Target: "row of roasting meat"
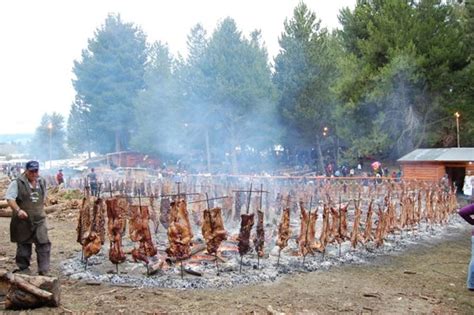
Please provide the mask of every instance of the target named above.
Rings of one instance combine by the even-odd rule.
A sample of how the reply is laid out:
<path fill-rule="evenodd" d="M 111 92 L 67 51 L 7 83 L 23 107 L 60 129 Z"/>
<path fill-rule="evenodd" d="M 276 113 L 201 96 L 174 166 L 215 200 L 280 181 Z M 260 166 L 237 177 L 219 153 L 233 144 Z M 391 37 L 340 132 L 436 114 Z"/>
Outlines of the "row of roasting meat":
<path fill-rule="evenodd" d="M 354 202 L 355 209 L 352 224 L 352 232 L 348 232 L 348 211 L 349 203 L 335 205 L 329 200 L 320 207 L 306 209 L 305 202 L 299 202 L 300 214 L 300 227 L 297 242 L 300 256 L 317 251 L 323 252 L 328 244 L 349 240 L 354 248 L 360 243 L 374 241 L 377 247 L 383 245 L 383 240 L 390 233 L 412 227 L 420 223 L 422 219 L 429 223 L 442 223 L 447 221 L 449 215 L 456 207 L 456 201 L 452 194 L 432 191 L 423 196 L 421 192 L 402 194 L 396 201 L 392 199 L 390 192 L 385 196 L 383 204 L 375 205 L 374 200 L 370 200 L 363 224 L 360 198 Z M 154 199 L 150 197 L 150 205 L 132 205 L 126 197 L 98 198 L 85 197 L 80 210 L 77 228 L 77 241 L 83 246 L 83 254 L 86 259 L 98 253 L 105 241 L 105 216 L 107 216 L 107 232 L 110 243 L 109 250 L 109 259 L 113 264 L 123 263 L 126 259 L 121 240 L 126 233 L 127 221 L 130 240 L 138 244 L 131 252 L 134 262 L 141 261 L 148 264 L 149 258 L 158 254 L 149 227 L 149 220 L 155 224 L 155 234 L 157 230 L 157 216 L 154 205 Z M 180 259 L 189 258 L 193 242 L 193 234 L 186 202 L 183 198 L 173 201 L 164 197 L 161 202 L 159 221 L 167 228 L 168 242 L 167 255 Z M 258 210 L 254 213 L 240 214 L 240 229 L 238 237 L 238 250 L 240 255 L 245 255 L 251 248 L 251 236 L 256 217 L 256 231 L 252 240 L 257 257 L 264 257 L 265 230 L 264 225 L 264 211 Z M 216 255 L 221 242 L 227 239 L 227 233 L 224 227 L 221 208 L 203 209 L 199 220 L 208 253 Z M 291 212 L 289 198 L 287 204 L 282 211 L 276 244 L 282 250 L 287 246 L 292 234 L 290 223 Z M 319 237 L 316 237 L 316 225 L 319 209 L 322 209 L 322 225 Z M 372 219 L 375 206 L 377 213 L 377 220 Z M 375 232 L 372 227 L 374 220 L 376 224 Z M 397 212 L 397 201 L 401 206 Z"/>

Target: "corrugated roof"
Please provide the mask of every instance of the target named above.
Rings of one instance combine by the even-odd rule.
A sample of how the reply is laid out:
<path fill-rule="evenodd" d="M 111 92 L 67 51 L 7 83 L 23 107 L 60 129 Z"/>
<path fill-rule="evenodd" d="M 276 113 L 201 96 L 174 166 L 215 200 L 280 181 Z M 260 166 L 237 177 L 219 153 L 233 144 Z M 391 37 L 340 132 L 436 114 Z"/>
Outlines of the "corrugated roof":
<path fill-rule="evenodd" d="M 445 161 L 449 162 L 462 161 L 474 161 L 474 148 L 447 148 L 425 149 L 417 149 L 398 159 L 399 162 L 407 162 L 430 161 Z"/>

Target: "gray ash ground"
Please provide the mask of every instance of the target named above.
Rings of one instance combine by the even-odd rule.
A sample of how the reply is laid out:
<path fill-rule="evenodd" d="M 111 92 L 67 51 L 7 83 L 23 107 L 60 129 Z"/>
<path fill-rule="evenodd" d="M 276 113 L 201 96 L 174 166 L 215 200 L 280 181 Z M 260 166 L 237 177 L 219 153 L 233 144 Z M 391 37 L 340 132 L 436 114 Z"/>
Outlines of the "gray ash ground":
<path fill-rule="evenodd" d="M 87 269 L 81 259 L 81 254 L 79 248 L 76 255 L 62 262 L 61 267 L 63 274 L 73 279 L 89 282 L 97 282 L 128 286 L 188 289 L 226 288 L 268 282 L 274 282 L 290 274 L 319 271 L 323 271 L 335 266 L 347 264 L 370 264 L 376 256 L 387 255 L 395 255 L 401 253 L 406 249 L 438 242 L 443 240 L 463 227 L 463 223 L 457 215 L 453 213 L 448 224 L 429 226 L 422 224 L 414 231 L 404 231 L 400 234 L 388 236 L 381 248 L 375 248 L 372 241 L 366 245 L 359 245 L 355 251 L 351 248 L 351 244 L 347 241 L 341 244 L 340 248 L 336 245 L 329 245 L 324 256 L 320 253 L 307 256 L 303 265 L 303 257 L 291 255 L 298 249 L 295 240 L 290 240 L 288 247 L 281 252 L 280 262 L 277 268 L 278 247 L 274 246 L 274 236 L 271 243 L 266 246 L 267 256 L 261 259 L 257 268 L 257 257 L 253 251 L 243 257 L 242 264 L 242 271 L 240 272 L 240 257 L 238 253 L 227 256 L 225 262 L 219 262 L 219 274 L 214 263 L 207 261 L 197 264 L 182 263 L 184 267 L 200 272 L 202 276 L 195 276 L 185 273 L 182 279 L 180 264 L 169 266 L 156 274 L 148 276 L 146 272 L 146 267 L 141 263 L 134 263 L 127 254 L 127 261 L 119 265 L 119 274 L 115 273 L 116 268 L 108 259 L 108 246 L 104 246 L 99 254 L 89 258 Z M 134 244 L 125 242 L 125 250 L 130 249 Z M 163 251 L 166 245 L 158 243 L 158 248 Z M 157 239 L 167 239 L 164 234 Z"/>

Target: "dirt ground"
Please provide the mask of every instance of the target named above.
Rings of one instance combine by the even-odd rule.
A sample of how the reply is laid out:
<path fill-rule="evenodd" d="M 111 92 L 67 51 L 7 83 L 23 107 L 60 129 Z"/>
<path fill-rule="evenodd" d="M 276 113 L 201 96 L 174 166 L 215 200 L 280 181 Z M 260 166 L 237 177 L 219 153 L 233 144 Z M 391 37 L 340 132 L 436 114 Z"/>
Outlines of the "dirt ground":
<path fill-rule="evenodd" d="M 187 290 L 122 287 L 103 284 L 95 285 L 69 279 L 61 274 L 59 267 L 60 262 L 77 254 L 79 248 L 75 240 L 75 223 L 49 218 L 50 236 L 53 245 L 52 256 L 52 274 L 61 277 L 61 306 L 57 308 L 43 308 L 27 312 L 50 313 L 129 313 L 133 312 L 148 313 L 214 313 L 218 314 L 243 313 L 275 314 L 280 313 L 348 313 L 403 314 L 407 313 L 466 314 L 474 314 L 474 293 L 465 289 L 467 267 L 470 256 L 470 231 L 468 226 L 464 229 L 451 233 L 441 241 L 434 241 L 427 244 L 419 244 L 397 255 L 381 256 L 368 264 L 353 266 L 347 265 L 324 271 L 294 274 L 287 276 L 276 282 L 222 290 Z M 9 218 L 0 218 L 0 268 L 14 269 L 15 244 L 9 243 Z M 4 312 L 2 303 L 0 305 L 0 313 Z M 35 262 L 31 270 L 36 271 Z"/>

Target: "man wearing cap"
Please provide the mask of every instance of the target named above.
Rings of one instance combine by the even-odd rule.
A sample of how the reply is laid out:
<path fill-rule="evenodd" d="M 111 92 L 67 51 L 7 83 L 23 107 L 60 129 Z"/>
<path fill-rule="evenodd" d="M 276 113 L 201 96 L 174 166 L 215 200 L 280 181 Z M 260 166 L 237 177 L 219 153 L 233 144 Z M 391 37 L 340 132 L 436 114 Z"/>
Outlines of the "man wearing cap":
<path fill-rule="evenodd" d="M 47 275 L 50 265 L 50 255 L 51 245 L 48 235 L 46 221 L 46 215 L 43 208 L 46 195 L 46 185 L 44 180 L 39 175 L 39 163 L 36 161 L 30 161 L 26 163 L 26 170 L 16 179 L 11 182 L 7 190 L 5 198 L 10 206 L 13 210 L 10 226 L 10 235 L 11 241 L 17 243 L 17 248 L 15 260 L 18 268 L 15 272 L 29 273 L 29 269 L 32 252 L 32 244 L 34 243 L 37 257 L 38 271 L 39 275 Z"/>

